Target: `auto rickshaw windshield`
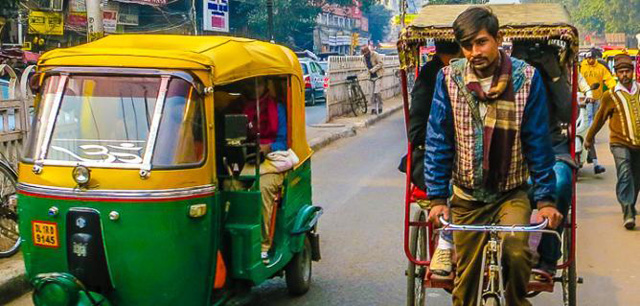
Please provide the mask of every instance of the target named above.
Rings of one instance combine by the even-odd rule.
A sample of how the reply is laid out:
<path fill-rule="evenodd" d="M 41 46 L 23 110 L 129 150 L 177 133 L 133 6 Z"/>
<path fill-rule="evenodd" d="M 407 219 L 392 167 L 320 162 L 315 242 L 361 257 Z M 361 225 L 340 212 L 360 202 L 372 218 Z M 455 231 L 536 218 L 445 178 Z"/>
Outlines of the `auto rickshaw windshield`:
<path fill-rule="evenodd" d="M 181 79 L 156 76 L 136 76 L 52 75 L 45 80 L 41 96 L 41 103 L 33 125 L 34 129 L 25 155 L 25 159 L 41 160 L 51 164 L 67 165 L 71 163 L 110 167 L 138 167 L 146 160 L 152 160 L 145 155 L 155 146 L 157 154 L 153 157 L 154 166 L 168 166 L 199 163 L 204 159 L 204 120 L 201 96 L 197 92 L 189 83 Z M 150 136 L 155 129 L 157 136 L 152 142 Z M 161 114 L 155 107 L 162 107 Z"/>

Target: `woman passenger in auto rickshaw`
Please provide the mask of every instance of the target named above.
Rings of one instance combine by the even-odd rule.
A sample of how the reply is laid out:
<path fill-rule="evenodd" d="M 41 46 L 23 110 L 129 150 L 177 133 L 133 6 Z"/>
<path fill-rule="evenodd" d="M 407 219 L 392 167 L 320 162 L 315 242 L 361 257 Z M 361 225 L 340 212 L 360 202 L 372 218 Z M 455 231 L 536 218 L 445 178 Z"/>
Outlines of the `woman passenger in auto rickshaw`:
<path fill-rule="evenodd" d="M 278 97 L 274 95 L 278 92 L 278 84 L 274 80 L 268 80 L 263 76 L 242 81 L 239 87 L 242 97 L 231 105 L 228 113 L 243 114 L 247 116 L 248 128 L 248 141 L 255 141 L 259 136 L 260 140 L 257 158 L 261 159 L 269 153 L 281 151 L 287 151 L 287 119 L 286 108 L 283 103 L 276 101 Z M 264 262 L 268 264 L 269 252 L 272 245 L 271 225 L 276 200 L 281 190 L 285 176 L 284 169 L 277 169 L 264 164 L 260 168 L 260 189 L 262 200 L 262 211 L 263 215 L 261 257 Z M 269 90 L 268 81 L 273 85 L 275 93 Z M 255 171 L 249 166 L 246 171 Z"/>

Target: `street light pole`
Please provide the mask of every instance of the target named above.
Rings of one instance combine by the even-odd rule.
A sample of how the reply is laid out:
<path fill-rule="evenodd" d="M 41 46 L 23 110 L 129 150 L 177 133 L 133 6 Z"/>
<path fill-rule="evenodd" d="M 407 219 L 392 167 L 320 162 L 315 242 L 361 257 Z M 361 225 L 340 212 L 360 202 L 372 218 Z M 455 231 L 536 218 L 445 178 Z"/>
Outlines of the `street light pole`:
<path fill-rule="evenodd" d="M 273 34 L 274 29 L 273 12 L 273 10 L 274 0 L 267 0 L 267 4 L 268 22 L 268 35 L 269 39 L 271 42 L 275 42 L 274 37 L 274 32 Z"/>
<path fill-rule="evenodd" d="M 104 35 L 103 14 L 102 9 L 100 4 L 101 0 L 86 0 L 87 18 L 87 41 L 90 42 L 94 41 L 103 37 Z"/>

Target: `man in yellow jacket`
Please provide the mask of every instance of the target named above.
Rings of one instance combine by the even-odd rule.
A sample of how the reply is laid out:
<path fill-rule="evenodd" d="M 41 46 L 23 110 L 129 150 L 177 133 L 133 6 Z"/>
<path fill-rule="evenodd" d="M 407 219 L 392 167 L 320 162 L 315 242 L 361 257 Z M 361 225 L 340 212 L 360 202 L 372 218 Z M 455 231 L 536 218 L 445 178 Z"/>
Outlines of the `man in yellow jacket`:
<path fill-rule="evenodd" d="M 588 125 L 591 126 L 595 115 L 599 107 L 605 84 L 609 90 L 616 86 L 616 82 L 611 73 L 605 66 L 596 60 L 597 52 L 592 49 L 587 55 L 585 60 L 581 63 L 580 72 L 583 77 L 591 88 L 595 88 L 594 84 L 600 84 L 597 88 L 592 90 L 592 96 L 591 103 L 587 103 L 588 121 Z M 606 169 L 602 166 L 598 164 L 595 146 L 592 146 L 589 151 L 589 157 L 594 166 L 594 172 L 597 174 L 604 172 Z"/>

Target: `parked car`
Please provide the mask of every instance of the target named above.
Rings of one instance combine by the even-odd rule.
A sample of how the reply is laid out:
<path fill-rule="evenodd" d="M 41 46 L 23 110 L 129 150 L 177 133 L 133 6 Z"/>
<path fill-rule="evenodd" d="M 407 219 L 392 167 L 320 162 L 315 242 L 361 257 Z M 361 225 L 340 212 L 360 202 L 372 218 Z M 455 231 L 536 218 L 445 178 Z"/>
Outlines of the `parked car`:
<path fill-rule="evenodd" d="M 304 77 L 305 87 L 305 100 L 307 105 L 315 105 L 318 100 L 326 100 L 325 95 L 325 89 L 329 82 L 325 80 L 325 71 L 318 62 L 308 58 L 301 58 L 300 61 L 301 66 Z"/>

